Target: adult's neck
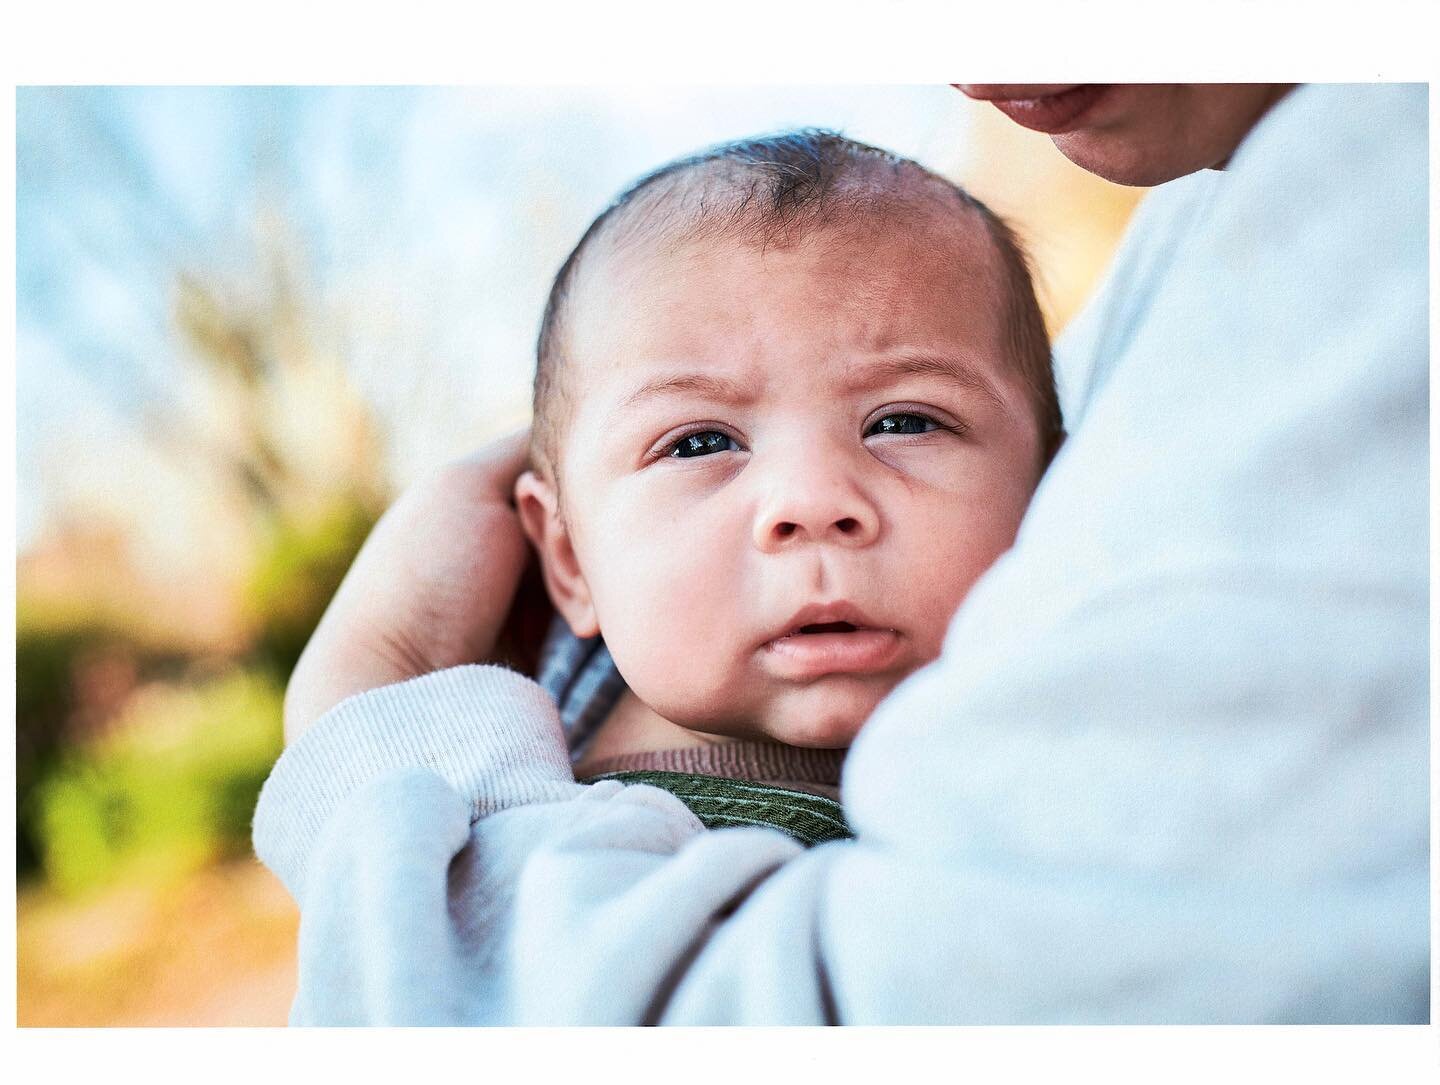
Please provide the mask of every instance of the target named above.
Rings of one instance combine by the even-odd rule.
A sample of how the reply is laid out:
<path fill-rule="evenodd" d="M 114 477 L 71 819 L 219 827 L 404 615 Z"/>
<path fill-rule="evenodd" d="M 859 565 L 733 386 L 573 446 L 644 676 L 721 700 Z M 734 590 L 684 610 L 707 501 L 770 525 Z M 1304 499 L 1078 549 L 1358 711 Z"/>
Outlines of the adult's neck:
<path fill-rule="evenodd" d="M 1260 109 L 1235 146 L 1225 158 L 1211 167 L 1217 170 L 1225 170 L 1236 153 L 1263 119 L 1275 106 L 1299 84 L 1272 84 Z"/>

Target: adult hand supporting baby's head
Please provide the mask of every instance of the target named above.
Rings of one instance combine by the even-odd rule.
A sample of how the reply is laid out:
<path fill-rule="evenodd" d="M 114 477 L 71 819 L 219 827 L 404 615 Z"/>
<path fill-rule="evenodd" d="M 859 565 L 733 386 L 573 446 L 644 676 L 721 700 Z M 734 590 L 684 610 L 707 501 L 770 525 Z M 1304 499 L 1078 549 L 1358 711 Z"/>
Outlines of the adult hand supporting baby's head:
<path fill-rule="evenodd" d="M 513 646 L 505 654 L 515 659 L 512 609 L 531 553 L 511 499 L 515 479 L 528 466 L 528 428 L 496 441 L 409 488 L 381 518 L 365 543 L 297 663 L 286 692 L 284 718 L 286 742 L 292 742 L 322 714 L 350 695 L 459 664 L 494 661 L 502 638 Z M 520 624 L 532 630 L 543 625 L 520 617 Z"/>

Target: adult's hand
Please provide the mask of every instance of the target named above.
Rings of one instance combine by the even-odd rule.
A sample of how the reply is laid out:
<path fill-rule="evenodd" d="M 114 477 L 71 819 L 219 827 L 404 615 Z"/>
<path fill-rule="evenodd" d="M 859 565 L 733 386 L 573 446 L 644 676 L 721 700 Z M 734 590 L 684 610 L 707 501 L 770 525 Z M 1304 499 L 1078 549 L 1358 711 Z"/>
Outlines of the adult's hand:
<path fill-rule="evenodd" d="M 535 586 L 521 594 L 527 613 L 511 614 L 531 553 L 512 502 L 513 483 L 527 465 L 528 428 L 497 441 L 410 487 L 379 521 L 357 557 L 297 663 L 286 692 L 284 717 L 286 742 L 292 742 L 322 714 L 348 696 L 462 663 L 523 659 L 514 646 L 518 631 L 533 638 L 544 617 L 535 615 Z"/>

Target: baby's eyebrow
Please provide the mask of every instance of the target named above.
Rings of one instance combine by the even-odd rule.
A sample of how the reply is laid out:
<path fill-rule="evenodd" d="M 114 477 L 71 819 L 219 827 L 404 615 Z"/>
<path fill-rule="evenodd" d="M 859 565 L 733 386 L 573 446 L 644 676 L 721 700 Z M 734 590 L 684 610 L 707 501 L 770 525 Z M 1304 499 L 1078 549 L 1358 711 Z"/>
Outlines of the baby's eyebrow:
<path fill-rule="evenodd" d="M 645 400 L 671 394 L 682 393 L 697 394 L 706 398 L 732 404 L 743 404 L 754 400 L 755 396 L 753 390 L 738 382 L 725 378 L 703 373 L 676 373 L 661 375 L 648 380 L 624 399 L 621 406 L 628 407 Z"/>
<path fill-rule="evenodd" d="M 992 382 L 977 369 L 959 358 L 918 353 L 903 353 L 886 356 L 854 366 L 839 391 L 846 393 L 864 392 L 880 388 L 903 377 L 916 375 L 937 377 L 966 390 L 978 393 L 1004 412 L 1006 404 Z M 754 402 L 757 396 L 753 388 L 735 380 L 707 373 L 679 372 L 652 377 L 626 396 L 620 406 L 630 407 L 647 400 L 674 394 L 689 394 L 732 405 L 744 405 Z"/>
<path fill-rule="evenodd" d="M 905 353 L 886 356 L 854 366 L 844 386 L 846 392 L 867 391 L 882 387 L 903 377 L 912 375 L 937 377 L 964 389 L 981 394 L 1000 410 L 1006 410 L 1006 403 L 992 382 L 980 370 L 959 358 L 949 356 L 914 353 Z"/>

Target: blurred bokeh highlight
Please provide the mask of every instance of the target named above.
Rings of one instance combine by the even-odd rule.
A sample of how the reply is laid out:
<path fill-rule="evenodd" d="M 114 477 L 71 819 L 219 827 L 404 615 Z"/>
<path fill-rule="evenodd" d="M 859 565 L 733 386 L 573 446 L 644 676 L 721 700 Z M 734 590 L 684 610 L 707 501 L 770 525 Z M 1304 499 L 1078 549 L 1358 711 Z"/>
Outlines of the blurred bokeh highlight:
<path fill-rule="evenodd" d="M 527 419 L 534 333 L 551 276 L 588 222 L 628 180 L 676 155 L 719 140 L 800 125 L 825 126 L 908 155 L 961 182 L 1017 225 L 1032 257 L 1049 324 L 1058 332 L 1092 289 L 1140 193 L 1099 182 L 1066 162 L 1044 137 L 1024 132 L 946 86 L 738 88 L 21 88 L 17 93 L 17 732 L 18 1024 L 23 1025 L 260 1025 L 284 1023 L 294 988 L 295 905 L 249 852 L 249 822 L 259 788 L 281 747 L 281 702 L 288 672 L 370 526 L 406 482 Z"/>

